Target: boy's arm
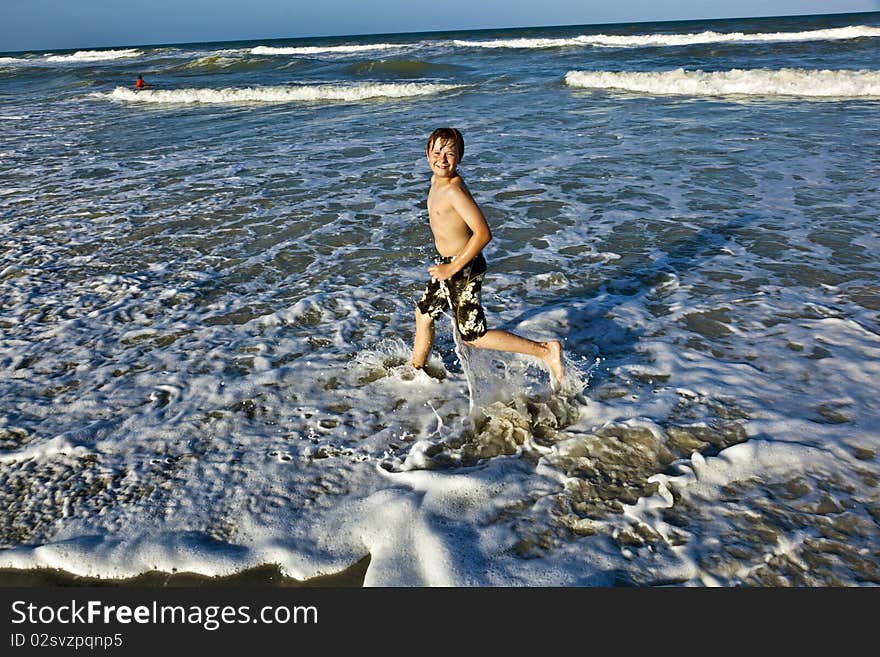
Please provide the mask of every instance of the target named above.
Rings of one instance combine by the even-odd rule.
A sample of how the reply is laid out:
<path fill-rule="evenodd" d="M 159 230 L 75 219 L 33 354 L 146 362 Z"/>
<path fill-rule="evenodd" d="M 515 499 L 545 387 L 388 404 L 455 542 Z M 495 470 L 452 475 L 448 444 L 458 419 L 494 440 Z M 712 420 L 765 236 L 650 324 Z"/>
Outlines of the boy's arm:
<path fill-rule="evenodd" d="M 429 269 L 433 277 L 439 280 L 446 280 L 466 266 L 492 239 L 491 231 L 481 210 L 467 191 L 461 187 L 457 186 L 451 190 L 451 202 L 452 206 L 471 230 L 471 236 L 462 251 L 456 255 L 455 259 L 449 263 L 435 266 Z"/>

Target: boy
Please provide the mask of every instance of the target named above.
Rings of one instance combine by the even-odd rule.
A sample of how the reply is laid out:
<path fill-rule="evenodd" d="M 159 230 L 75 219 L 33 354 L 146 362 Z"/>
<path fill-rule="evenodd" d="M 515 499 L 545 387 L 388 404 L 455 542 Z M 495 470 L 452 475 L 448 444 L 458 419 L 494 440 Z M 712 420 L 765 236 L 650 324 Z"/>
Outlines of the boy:
<path fill-rule="evenodd" d="M 480 302 L 482 280 L 486 271 L 486 262 L 481 252 L 492 238 L 488 224 L 456 169 L 465 151 L 462 134 L 456 128 L 439 128 L 430 135 L 426 149 L 427 160 L 433 175 L 427 201 L 429 221 L 438 255 L 433 266 L 426 269 L 432 277 L 418 303 L 415 315 L 416 331 L 411 365 L 419 370 L 425 365 L 434 340 L 434 320 L 448 307 L 453 314 L 453 319 L 465 343 L 473 347 L 520 353 L 537 357 L 545 363 L 557 385 L 562 382 L 564 373 L 560 341 L 536 342 L 502 330 L 488 329 Z"/>

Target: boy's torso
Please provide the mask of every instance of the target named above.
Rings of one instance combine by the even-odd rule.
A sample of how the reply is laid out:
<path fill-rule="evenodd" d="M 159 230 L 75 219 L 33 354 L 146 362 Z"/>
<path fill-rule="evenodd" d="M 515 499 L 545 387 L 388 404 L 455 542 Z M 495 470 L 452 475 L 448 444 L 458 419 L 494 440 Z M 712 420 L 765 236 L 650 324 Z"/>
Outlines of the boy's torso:
<path fill-rule="evenodd" d="M 452 257 L 461 252 L 472 235 L 472 231 L 453 206 L 451 198 L 453 185 L 467 194 L 467 190 L 461 178 L 452 181 L 439 184 L 432 178 L 432 184 L 428 194 L 427 205 L 430 225 L 434 238 L 436 250 L 443 256 Z"/>

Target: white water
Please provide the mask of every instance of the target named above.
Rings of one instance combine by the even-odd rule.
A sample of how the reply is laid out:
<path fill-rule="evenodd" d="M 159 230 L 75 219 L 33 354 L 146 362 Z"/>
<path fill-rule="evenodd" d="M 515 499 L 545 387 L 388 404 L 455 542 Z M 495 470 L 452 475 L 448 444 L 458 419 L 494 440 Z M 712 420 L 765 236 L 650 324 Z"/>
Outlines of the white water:
<path fill-rule="evenodd" d="M 582 35 L 566 38 L 531 38 L 484 40 L 453 40 L 454 45 L 469 47 L 494 48 L 550 48 L 582 46 L 626 47 L 681 46 L 718 43 L 789 42 L 850 39 L 880 37 L 880 28 L 871 26 L 849 26 L 847 27 L 797 32 L 755 33 L 722 33 L 711 31 L 687 34 L 657 34 L 628 36 L 599 34 L 595 35 Z"/>
<path fill-rule="evenodd" d="M 565 76 L 565 83 L 573 87 L 619 90 L 660 95 L 668 94 L 674 95 L 713 96 L 723 95 L 784 96 L 814 98 L 869 98 L 880 97 L 880 72 L 863 70 L 819 70 L 789 69 L 769 70 L 765 69 L 717 71 L 688 71 L 680 68 L 672 71 L 650 72 L 598 71 L 569 71 Z"/>
<path fill-rule="evenodd" d="M 256 46 L 249 51 L 253 54 L 264 55 L 303 55 L 327 53 L 355 53 L 386 50 L 404 47 L 399 44 L 379 43 L 381 44 L 365 44 L 359 45 L 355 44 L 331 46 L 309 46 L 287 47 Z"/>
<path fill-rule="evenodd" d="M 95 93 L 94 97 L 140 103 L 173 104 L 202 103 L 206 104 L 269 103 L 330 101 L 358 101 L 374 99 L 393 99 L 433 95 L 459 89 L 461 85 L 425 83 L 405 83 L 395 84 L 364 83 L 340 85 L 331 84 L 284 86 L 213 89 L 207 88 L 163 90 L 148 89 L 139 91 L 119 86 L 112 93 Z"/>
<path fill-rule="evenodd" d="M 140 57 L 144 53 L 140 50 L 131 48 L 131 49 L 108 50 L 98 51 L 94 50 L 80 51 L 67 55 L 46 55 L 46 61 L 75 63 L 80 62 L 90 62 L 121 59 Z"/>

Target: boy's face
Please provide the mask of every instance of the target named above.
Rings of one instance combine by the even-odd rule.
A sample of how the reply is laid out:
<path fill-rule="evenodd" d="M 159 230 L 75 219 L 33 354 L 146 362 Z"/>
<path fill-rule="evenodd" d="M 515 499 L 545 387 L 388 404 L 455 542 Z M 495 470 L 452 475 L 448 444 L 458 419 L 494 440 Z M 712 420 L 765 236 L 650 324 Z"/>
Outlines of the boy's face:
<path fill-rule="evenodd" d="M 434 175 L 443 178 L 450 178 L 454 176 L 460 159 L 457 149 L 454 142 L 450 140 L 445 140 L 437 139 L 429 148 L 427 152 L 427 157 L 429 165 Z"/>

